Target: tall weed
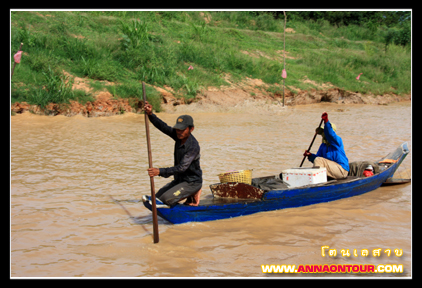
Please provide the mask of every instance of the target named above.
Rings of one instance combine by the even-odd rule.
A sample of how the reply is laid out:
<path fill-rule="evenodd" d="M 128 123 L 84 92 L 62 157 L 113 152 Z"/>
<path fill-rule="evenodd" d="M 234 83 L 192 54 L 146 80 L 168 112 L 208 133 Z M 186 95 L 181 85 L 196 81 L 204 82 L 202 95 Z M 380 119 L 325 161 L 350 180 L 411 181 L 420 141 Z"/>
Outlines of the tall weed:
<path fill-rule="evenodd" d="M 122 50 L 128 50 L 132 48 L 135 49 L 144 43 L 150 41 L 150 36 L 148 32 L 148 23 L 144 21 L 132 20 L 129 24 L 124 22 L 120 20 L 120 30 L 122 34 L 121 44 Z"/>
<path fill-rule="evenodd" d="M 50 68 L 46 71 L 42 72 L 44 78 L 43 85 L 38 88 L 33 94 L 28 95 L 27 99 L 31 104 L 35 104 L 40 105 L 42 109 L 49 103 L 68 103 L 69 99 L 74 99 L 75 96 L 72 90 L 73 80 L 69 77 L 60 72 L 56 71 Z"/>
<path fill-rule="evenodd" d="M 118 77 L 118 66 L 114 65 L 110 61 L 98 60 L 94 58 L 90 58 L 86 59 L 83 56 L 80 67 L 80 71 L 83 75 L 88 77 L 92 79 L 100 80 L 115 81 Z"/>
<path fill-rule="evenodd" d="M 195 25 L 194 23 L 190 23 L 190 25 L 192 29 L 193 39 L 198 39 L 201 43 L 207 35 L 209 31 L 207 24 L 204 22 L 203 22 L 199 25 Z"/>
<path fill-rule="evenodd" d="M 284 20 L 283 22 L 275 20 L 270 14 L 260 14 L 256 19 L 256 25 L 257 29 L 267 31 L 279 32 L 283 31 L 284 27 Z"/>

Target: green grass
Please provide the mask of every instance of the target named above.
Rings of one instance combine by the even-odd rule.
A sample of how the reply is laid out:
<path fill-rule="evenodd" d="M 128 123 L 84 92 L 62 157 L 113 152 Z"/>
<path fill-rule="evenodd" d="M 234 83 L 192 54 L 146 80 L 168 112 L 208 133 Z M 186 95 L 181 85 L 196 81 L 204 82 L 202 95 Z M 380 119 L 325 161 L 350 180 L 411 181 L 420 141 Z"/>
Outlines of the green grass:
<path fill-rule="evenodd" d="M 192 100 L 202 88 L 227 84 L 222 75 L 230 74 L 233 82 L 240 81 L 246 77 L 259 78 L 271 86 L 270 90 L 276 91 L 274 84 L 282 82 L 281 73 L 283 68 L 282 57 L 275 52 L 283 49 L 283 33 L 284 19 L 274 19 L 270 14 L 258 14 L 248 11 L 207 12 L 210 22 L 206 23 L 200 12 L 194 11 L 11 11 L 11 63 L 20 43 L 24 43 L 21 63 L 16 65 L 11 85 L 11 102 L 23 101 L 44 106 L 50 101 L 57 103 L 67 103 L 70 99 L 82 102 L 92 101 L 92 96 L 82 91 L 72 91 L 62 71 L 66 71 L 76 76 L 91 79 L 93 89 L 107 89 L 114 97 L 127 98 L 142 98 L 142 81 L 159 87 L 170 86 L 176 92 L 176 96 Z M 302 82 L 305 76 L 318 83 L 329 83 L 345 90 L 379 94 L 391 93 L 406 94 L 411 91 L 411 52 L 409 46 L 402 46 L 391 43 L 386 47 L 385 38 L 391 34 L 391 29 L 366 25 L 333 26 L 326 21 L 293 22 L 288 19 L 286 27 L 294 29 L 296 33 L 286 33 L 286 49 L 294 59 L 286 59 L 287 80 L 285 85 L 308 90 L 310 85 Z M 160 100 L 159 92 L 147 85 L 147 98 L 159 112 Z M 273 60 L 263 57 L 257 58 L 246 55 L 241 51 L 259 51 L 271 56 Z M 97 83 L 104 80 L 114 82 L 115 86 L 103 86 Z M 363 73 L 359 82 L 355 78 L 359 73 Z M 194 69 L 188 71 L 190 64 Z"/>

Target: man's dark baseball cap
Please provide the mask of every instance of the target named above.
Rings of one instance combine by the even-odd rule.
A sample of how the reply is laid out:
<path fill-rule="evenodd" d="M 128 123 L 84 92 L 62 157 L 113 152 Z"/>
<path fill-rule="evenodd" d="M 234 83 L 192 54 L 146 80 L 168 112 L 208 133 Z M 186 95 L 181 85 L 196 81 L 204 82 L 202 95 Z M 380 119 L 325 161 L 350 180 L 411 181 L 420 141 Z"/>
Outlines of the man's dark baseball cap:
<path fill-rule="evenodd" d="M 190 126 L 194 127 L 194 125 L 193 118 L 189 115 L 182 115 L 177 118 L 175 126 L 173 126 L 173 128 L 181 130 L 185 130 L 186 128 Z"/>

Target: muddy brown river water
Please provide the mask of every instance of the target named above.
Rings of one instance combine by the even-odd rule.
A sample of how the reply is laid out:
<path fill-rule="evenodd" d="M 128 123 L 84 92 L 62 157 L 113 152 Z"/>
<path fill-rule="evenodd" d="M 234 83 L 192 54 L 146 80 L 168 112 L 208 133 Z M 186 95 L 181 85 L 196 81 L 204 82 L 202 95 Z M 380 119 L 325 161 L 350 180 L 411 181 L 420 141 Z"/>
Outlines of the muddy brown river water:
<path fill-rule="evenodd" d="M 143 207 L 141 196 L 150 193 L 144 115 L 128 113 L 123 115 L 99 118 L 44 116 L 26 113 L 11 117 L 10 181 L 10 277 L 162 277 L 283 278 L 336 277 L 355 278 L 412 277 L 412 184 L 386 186 L 359 196 L 303 207 L 258 213 L 252 215 L 216 221 L 175 225 L 159 218 L 160 243 L 153 245 L 151 212 Z M 201 162 L 204 178 L 202 197 L 211 197 L 209 185 L 218 182 L 217 174 L 228 170 L 253 169 L 253 177 L 279 174 L 282 170 L 299 166 L 304 150 L 308 148 L 323 111 L 327 111 L 330 120 L 337 125 L 338 135 L 342 137 L 349 161 L 378 160 L 407 140 L 410 152 L 397 172 L 398 177 L 410 178 L 412 173 L 412 118 L 411 102 L 387 105 L 350 105 L 320 104 L 281 108 L 276 105 L 246 106 L 237 110 L 207 111 L 187 106 L 174 113 L 158 113 L 160 118 L 172 126 L 179 114 L 189 113 L 195 120 L 195 135 L 201 146 Z M 260 266 L 266 264 L 316 264 L 403 265 L 403 273 L 263 273 Z M 152 159 L 155 167 L 170 167 L 173 162 L 173 141 L 151 126 Z M 322 245 L 336 250 L 337 256 L 321 255 Z M 154 182 L 157 190 L 171 180 L 157 177 Z M 119 201 L 135 218 L 131 219 L 121 206 L 112 201 L 109 196 Z M 311 151 L 315 153 L 322 139 L 317 138 Z M 371 255 L 374 249 L 381 249 L 380 257 Z M 342 256 L 341 249 L 350 251 L 351 256 Z M 369 256 L 361 256 L 362 249 L 368 249 Z M 402 251 L 401 257 L 394 254 L 395 248 Z M 311 163 L 306 160 L 303 167 L 310 167 Z M 352 255 L 355 248 L 359 256 Z"/>

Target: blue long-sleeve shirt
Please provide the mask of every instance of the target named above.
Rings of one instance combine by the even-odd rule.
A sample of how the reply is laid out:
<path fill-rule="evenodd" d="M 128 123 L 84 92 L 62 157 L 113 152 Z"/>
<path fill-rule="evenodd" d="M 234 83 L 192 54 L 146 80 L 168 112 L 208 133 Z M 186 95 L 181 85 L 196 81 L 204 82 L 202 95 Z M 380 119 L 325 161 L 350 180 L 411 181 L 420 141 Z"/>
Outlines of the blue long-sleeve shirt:
<path fill-rule="evenodd" d="M 324 143 L 321 144 L 317 153 L 312 155 L 308 156 L 308 161 L 314 162 L 315 157 L 322 157 L 335 162 L 342 166 L 346 171 L 349 171 L 349 162 L 345 152 L 343 143 L 341 138 L 336 134 L 331 124 L 329 120 L 324 126 L 324 131 L 325 137 L 330 144 L 329 146 Z"/>
<path fill-rule="evenodd" d="M 200 167 L 200 147 L 198 142 L 195 137 L 191 134 L 183 145 L 181 144 L 181 140 L 177 138 L 177 134 L 175 129 L 169 126 L 154 114 L 148 115 L 150 122 L 159 130 L 170 137 L 175 141 L 174 152 L 174 166 L 166 168 L 159 168 L 159 176 L 167 178 L 173 175 L 175 180 L 179 182 L 195 182 L 202 183 L 202 171 Z"/>

